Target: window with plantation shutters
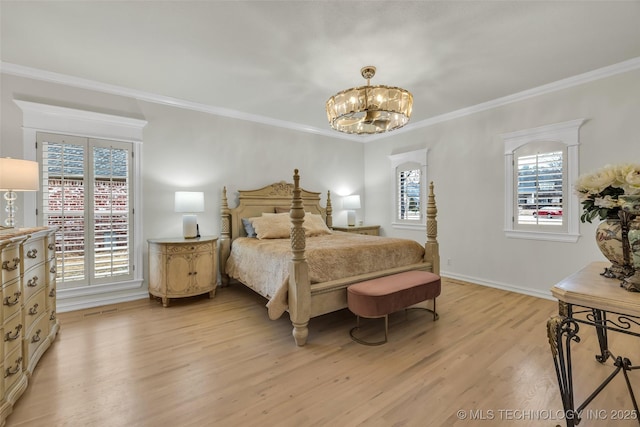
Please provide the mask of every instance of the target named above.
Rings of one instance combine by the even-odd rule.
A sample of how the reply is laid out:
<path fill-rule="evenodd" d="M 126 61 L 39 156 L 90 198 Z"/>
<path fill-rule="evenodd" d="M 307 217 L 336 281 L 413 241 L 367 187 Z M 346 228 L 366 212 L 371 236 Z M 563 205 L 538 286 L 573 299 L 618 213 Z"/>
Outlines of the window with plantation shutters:
<path fill-rule="evenodd" d="M 421 193 L 420 189 L 421 179 L 421 169 L 408 169 L 399 171 L 397 177 L 398 208 L 397 217 L 400 220 L 419 220 L 423 217 L 420 209 L 421 203 Z"/>
<path fill-rule="evenodd" d="M 550 147 L 545 151 L 539 151 L 533 154 L 519 154 L 529 152 L 527 145 L 515 151 L 515 156 L 517 164 L 515 169 L 517 185 L 515 198 L 518 215 L 514 220 L 520 225 L 537 225 L 563 228 L 564 220 L 564 202 L 565 197 L 564 172 L 564 161 L 565 155 L 561 145 L 555 151 Z M 541 148 L 539 144 L 535 144 L 535 148 Z"/>
<path fill-rule="evenodd" d="M 131 208 L 132 188 L 131 143 L 53 134 L 37 133 L 39 159 L 41 167 L 41 198 L 39 206 L 44 225 L 59 227 L 56 236 L 57 268 L 57 278 L 60 289 L 129 280 L 133 277 L 132 244 L 132 229 Z"/>
<path fill-rule="evenodd" d="M 578 162 L 579 128 L 586 120 L 578 119 L 565 122 L 503 134 L 505 146 L 505 231 L 506 237 L 567 242 L 576 242 L 579 236 L 578 223 L 579 218 L 577 197 L 572 193 L 571 186 L 578 176 Z"/>
<path fill-rule="evenodd" d="M 394 218 L 393 225 L 399 227 L 424 226 L 426 218 L 426 178 L 427 150 L 423 149 L 389 156 L 391 161 L 394 184 Z"/>

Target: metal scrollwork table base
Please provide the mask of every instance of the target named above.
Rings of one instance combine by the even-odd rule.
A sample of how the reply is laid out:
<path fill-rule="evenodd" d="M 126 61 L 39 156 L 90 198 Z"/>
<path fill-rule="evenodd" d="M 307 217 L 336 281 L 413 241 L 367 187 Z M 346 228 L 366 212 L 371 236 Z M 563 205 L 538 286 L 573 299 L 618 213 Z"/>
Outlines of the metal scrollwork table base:
<path fill-rule="evenodd" d="M 574 427 L 580 423 L 580 415 L 590 402 L 619 374 L 623 374 L 636 416 L 640 419 L 636 398 L 629 377 L 629 372 L 640 368 L 624 356 L 617 356 L 609 349 L 608 336 L 609 331 L 640 337 L 640 293 L 633 293 L 621 288 L 617 280 L 604 277 L 599 274 L 607 267 L 607 263 L 594 262 L 560 282 L 551 289 L 552 294 L 559 300 L 559 315 L 549 319 L 547 323 L 547 332 L 559 385 L 567 427 Z M 578 334 L 581 324 L 595 327 L 601 353 L 595 356 L 598 362 L 605 363 L 610 357 L 613 361 L 614 370 L 577 408 L 574 399 L 573 374 L 571 358 L 571 342 L 580 343 Z"/>

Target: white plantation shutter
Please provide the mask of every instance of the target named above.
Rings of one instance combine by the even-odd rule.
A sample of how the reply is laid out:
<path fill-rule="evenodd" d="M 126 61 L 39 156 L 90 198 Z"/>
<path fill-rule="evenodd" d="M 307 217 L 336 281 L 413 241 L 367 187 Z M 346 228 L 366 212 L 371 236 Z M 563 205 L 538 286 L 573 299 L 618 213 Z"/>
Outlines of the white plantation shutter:
<path fill-rule="evenodd" d="M 542 231 L 555 231 L 566 232 L 567 226 L 566 207 L 567 191 L 568 187 L 566 173 L 566 147 L 559 143 L 547 142 L 537 142 L 524 145 L 514 151 L 514 166 L 513 170 L 514 190 L 513 200 L 514 204 L 514 216 L 513 220 L 515 229 L 538 229 Z M 545 213 L 538 215 L 538 211 L 547 212 L 551 211 L 556 213 L 549 215 Z"/>
<path fill-rule="evenodd" d="M 400 228 L 421 228 L 425 226 L 426 219 L 427 149 L 422 149 L 413 151 L 394 154 L 389 156 L 393 180 L 393 195 L 394 199 L 393 206 L 393 221 L 392 226 Z"/>
<path fill-rule="evenodd" d="M 397 176 L 398 211 L 397 214 L 399 220 L 421 220 L 422 216 L 421 205 L 421 169 L 417 169 L 399 170 Z"/>
<path fill-rule="evenodd" d="M 127 143 L 51 134 L 37 133 L 40 162 L 42 169 L 42 194 L 40 205 L 44 225 L 59 227 L 56 238 L 58 282 L 62 288 L 90 285 L 131 279 L 133 275 L 131 250 L 132 246 L 131 189 L 131 145 Z"/>

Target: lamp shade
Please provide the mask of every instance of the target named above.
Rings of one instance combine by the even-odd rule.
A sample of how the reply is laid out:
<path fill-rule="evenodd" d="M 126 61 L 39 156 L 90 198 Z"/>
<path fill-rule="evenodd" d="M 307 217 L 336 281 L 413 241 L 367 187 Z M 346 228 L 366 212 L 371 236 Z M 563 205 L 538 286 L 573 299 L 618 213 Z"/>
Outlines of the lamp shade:
<path fill-rule="evenodd" d="M 358 195 L 352 195 L 348 196 L 345 196 L 343 200 L 343 208 L 348 210 L 359 209 L 361 208 L 360 200 L 360 196 Z"/>
<path fill-rule="evenodd" d="M 0 191 L 37 191 L 39 188 L 39 170 L 38 163 L 33 161 L 9 158 L 0 158 Z"/>
<path fill-rule="evenodd" d="M 189 213 L 202 212 L 204 211 L 204 196 L 203 192 L 191 192 L 179 191 L 175 193 L 175 212 Z"/>

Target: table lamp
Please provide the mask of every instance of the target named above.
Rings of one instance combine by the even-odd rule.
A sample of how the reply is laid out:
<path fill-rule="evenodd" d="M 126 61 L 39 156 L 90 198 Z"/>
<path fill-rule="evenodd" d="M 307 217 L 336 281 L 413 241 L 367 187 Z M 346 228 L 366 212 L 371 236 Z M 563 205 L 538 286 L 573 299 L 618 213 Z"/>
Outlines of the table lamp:
<path fill-rule="evenodd" d="M 184 213 L 183 218 L 183 238 L 195 238 L 199 236 L 197 221 L 197 216 L 195 213 L 204 211 L 204 196 L 203 192 L 193 192 L 179 191 L 175 193 L 175 212 L 179 212 Z"/>
<path fill-rule="evenodd" d="M 15 210 L 16 212 L 15 202 L 17 198 L 16 191 L 38 191 L 39 187 L 39 170 L 38 163 L 33 161 L 9 158 L 0 158 L 0 191 L 6 191 L 4 197 L 7 202 L 6 209 L 8 215 L 4 222 L 9 229 L 15 227 Z"/>
<path fill-rule="evenodd" d="M 360 199 L 360 195 L 351 195 L 349 196 L 345 196 L 343 200 L 343 208 L 347 210 L 347 226 L 355 226 L 356 218 L 355 209 L 361 209 Z"/>

